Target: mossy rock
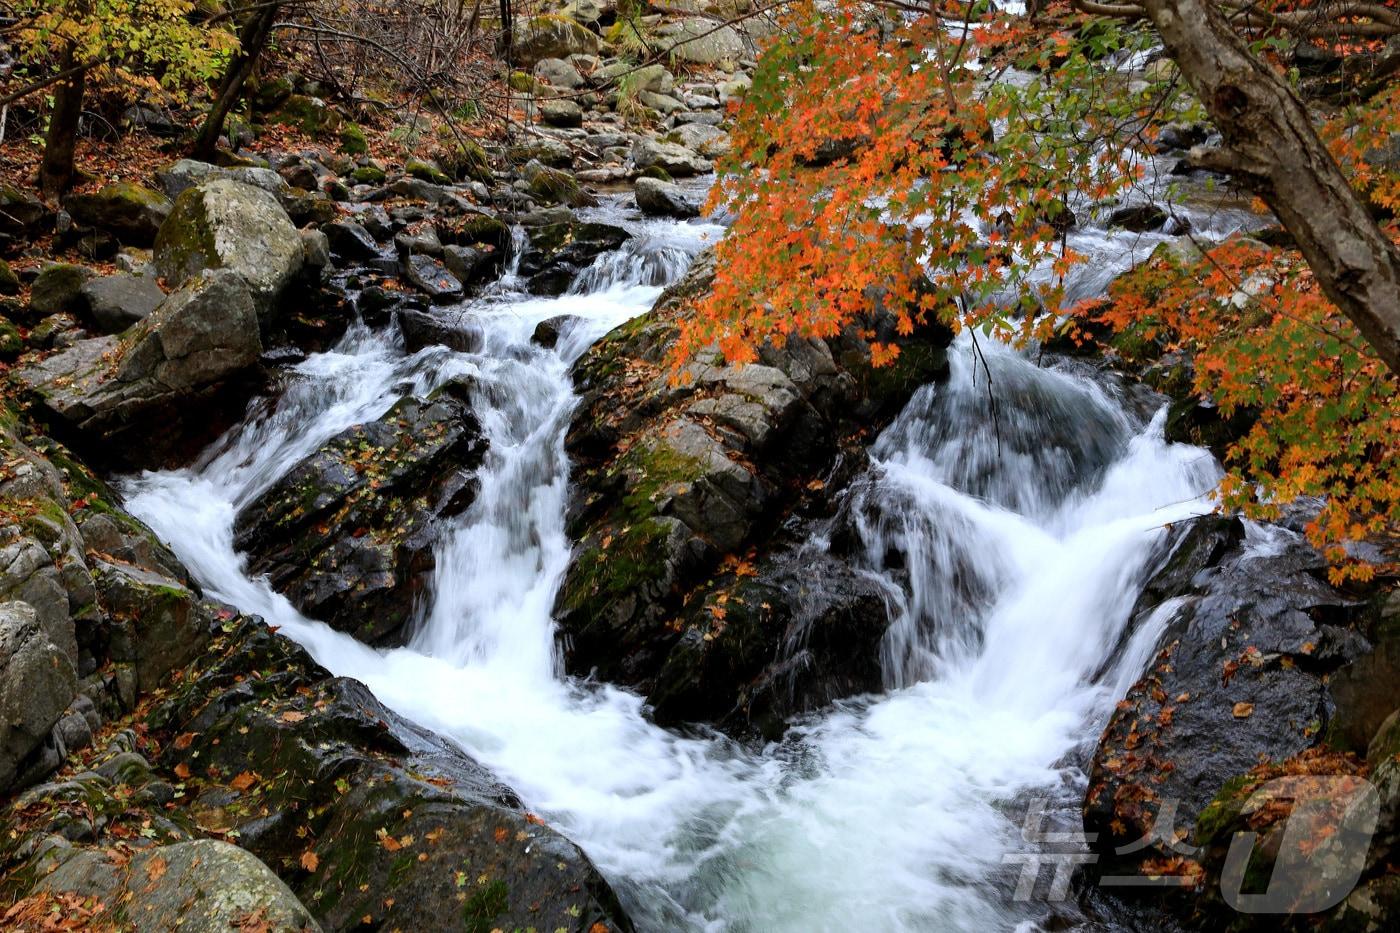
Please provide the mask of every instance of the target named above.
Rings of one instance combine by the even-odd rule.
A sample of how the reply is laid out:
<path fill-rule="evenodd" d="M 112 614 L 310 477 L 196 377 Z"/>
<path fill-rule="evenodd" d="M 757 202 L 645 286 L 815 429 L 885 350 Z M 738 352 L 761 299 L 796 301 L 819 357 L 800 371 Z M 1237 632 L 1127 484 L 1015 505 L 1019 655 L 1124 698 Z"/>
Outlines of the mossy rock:
<path fill-rule="evenodd" d="M 43 268 L 31 287 L 31 306 L 33 313 L 39 316 L 46 316 L 74 309 L 80 303 L 80 293 L 84 284 L 97 274 L 91 269 L 80 265 L 66 263 L 55 263 Z"/>
<path fill-rule="evenodd" d="M 404 172 L 411 177 L 434 184 L 445 185 L 451 184 L 451 179 L 436 165 L 430 161 L 422 159 L 410 159 L 405 163 Z"/>
<path fill-rule="evenodd" d="M 294 94 L 285 100 L 271 116 L 273 122 L 295 127 L 308 134 L 318 137 L 323 137 L 338 132 L 345 121 L 334 108 L 317 98 Z"/>
<path fill-rule="evenodd" d="M 668 183 L 672 183 L 674 179 L 664 168 L 658 165 L 651 165 L 641 170 L 638 175 L 639 178 L 649 178 Z"/>
<path fill-rule="evenodd" d="M 362 129 L 356 123 L 348 122 L 339 130 L 340 151 L 348 155 L 363 155 L 368 153 L 369 149 L 367 139 Z"/>
<path fill-rule="evenodd" d="M 0 317 L 0 358 L 10 359 L 19 355 L 24 350 L 24 342 L 16 325 L 6 317 Z"/>
<path fill-rule="evenodd" d="M 0 295 L 17 295 L 20 289 L 19 279 L 9 264 L 4 259 L 0 257 Z"/>
<path fill-rule="evenodd" d="M 543 85 L 529 74 L 522 71 L 512 71 L 508 77 L 508 84 L 511 89 L 519 93 L 536 94 Z"/>
<path fill-rule="evenodd" d="M 445 170 L 457 180 L 469 180 L 487 184 L 493 183 L 495 179 L 488 155 L 478 143 L 468 138 L 464 138 L 448 148 L 440 160 Z"/>
<path fill-rule="evenodd" d="M 350 174 L 351 180 L 357 184 L 369 184 L 374 185 L 383 184 L 386 179 L 386 172 L 377 165 L 364 165 L 356 168 Z"/>
<path fill-rule="evenodd" d="M 575 176 L 565 171 L 541 165 L 527 166 L 527 189 L 532 196 L 539 201 L 548 204 L 563 204 L 573 207 L 594 206 L 598 203 L 595 198 L 582 189 Z"/>
<path fill-rule="evenodd" d="M 124 243 L 146 247 L 152 243 L 160 227 L 171 211 L 172 202 L 166 195 L 143 186 L 126 182 L 117 182 L 106 186 L 95 192 L 70 196 L 65 202 L 65 207 L 73 218 L 80 223 L 112 232 Z"/>

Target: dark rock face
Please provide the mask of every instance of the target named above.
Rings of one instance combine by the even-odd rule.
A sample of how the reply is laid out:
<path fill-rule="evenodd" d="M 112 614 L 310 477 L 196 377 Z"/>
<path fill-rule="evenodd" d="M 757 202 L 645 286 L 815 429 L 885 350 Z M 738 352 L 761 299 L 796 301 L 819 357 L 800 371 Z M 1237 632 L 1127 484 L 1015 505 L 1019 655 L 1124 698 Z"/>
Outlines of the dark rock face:
<path fill-rule="evenodd" d="M 461 513 L 475 497 L 474 471 L 485 452 L 485 443 L 462 384 L 449 384 L 429 399 L 404 399 L 379 420 L 347 429 L 292 469 L 285 477 L 240 512 L 235 523 L 235 545 L 250 556 L 249 572 L 269 574 L 272 584 L 304 612 L 371 644 L 401 643 L 418 595 L 424 588 L 434 565 L 435 522 Z"/>
<path fill-rule="evenodd" d="M 529 290 L 535 295 L 562 295 L 576 277 L 600 255 L 617 249 L 632 236 L 627 231 L 607 224 L 569 220 L 534 227 L 529 230 L 529 243 L 520 261 L 520 273 L 529 279 Z"/>
<path fill-rule="evenodd" d="M 423 253 L 416 253 L 405 257 L 402 264 L 404 279 L 429 297 L 433 302 L 445 304 L 460 300 L 464 293 L 461 282 L 447 270 L 443 263 Z"/>
<path fill-rule="evenodd" d="M 412 353 L 429 346 L 445 346 L 458 352 L 478 352 L 484 338 L 481 329 L 469 321 L 465 314 L 455 313 L 450 309 L 437 313 L 402 306 L 395 312 L 406 349 Z"/>
<path fill-rule="evenodd" d="M 875 583 L 831 572 L 832 590 L 819 593 L 802 581 L 802 566 L 815 558 L 795 553 L 802 534 L 782 524 L 805 509 L 827 507 L 832 489 L 845 481 L 863 449 L 864 432 L 876 430 L 894 416 L 917 387 L 945 375 L 948 332 L 935 327 L 904 341 L 899 366 L 872 370 L 867 345 L 853 333 L 829 340 L 798 340 L 761 350 L 760 362 L 742 367 L 696 360 L 688 368 L 689 381 L 675 386 L 664 360 L 687 300 L 705 291 L 714 277 L 713 255 L 699 257 L 687 278 L 664 294 L 652 312 L 612 332 L 580 359 L 573 374 L 583 396 L 566 441 L 578 469 L 568 528 L 578 544 L 556 607 L 571 669 L 636 686 L 655 701 L 658 717 L 721 721 L 734 728 L 761 725 L 840 696 L 878 686 L 878 662 L 868 654 L 889 621 Z"/>
<path fill-rule="evenodd" d="M 1226 783 L 1263 761 L 1287 759 L 1322 744 L 1337 708 L 1328 677 L 1370 648 L 1364 639 L 1347 625 L 1357 606 L 1324 583 L 1325 560 L 1299 539 L 1289 538 L 1255 546 L 1243 542 L 1241 526 L 1233 519 L 1204 518 L 1183 534 L 1171 559 L 1150 582 L 1134 615 L 1140 620 L 1153 610 L 1171 613 L 1171 621 L 1152 666 L 1119 705 L 1104 732 L 1094 759 L 1084 810 L 1085 829 L 1099 834 L 1097 845 L 1111 866 L 1115 849 L 1146 837 L 1166 802 L 1177 801 L 1175 829 L 1187 832 Z M 1131 855 L 1133 861 L 1165 854 L 1155 845 Z"/>
<path fill-rule="evenodd" d="M 49 422 L 103 462 L 145 467 L 175 461 L 214 437 L 246 400 L 262 348 L 255 308 L 243 279 L 232 271 L 216 270 L 193 278 L 119 338 L 111 336 L 79 341 L 68 349 L 20 370 L 16 375 L 38 410 Z"/>
<path fill-rule="evenodd" d="M 18 799 L 5 828 L 0 865 L 18 891 L 88 893 L 128 891 L 156 919 L 183 903 L 179 916 L 193 929 L 227 929 L 250 911 L 277 930 L 440 929 L 560 929 L 576 933 L 632 930 L 608 885 L 581 851 L 520 806 L 513 794 L 452 744 L 394 715 L 359 682 L 331 676 L 296 645 L 259 622 L 224 611 L 224 630 L 145 717 L 146 729 L 119 733 L 105 754 Z M 138 870 L 131 885 L 113 867 L 109 855 L 118 839 Z M 212 834 L 236 839 L 238 847 L 204 837 Z M 209 895 L 188 904 L 195 889 Z"/>
<path fill-rule="evenodd" d="M 183 687 L 151 719 L 172 734 L 193 734 L 191 744 L 168 743 L 161 765 L 220 775 L 197 790 L 199 801 L 223 812 L 240 827 L 239 843 L 279 870 L 328 931 L 354 928 L 366 914 L 387 929 L 439 929 L 447 917 L 463 918 L 469 929 L 524 926 L 585 931 L 597 922 L 612 930 L 630 930 L 605 882 L 577 848 L 522 811 L 511 793 L 452 745 L 394 715 L 359 682 L 330 676 L 294 644 L 250 620 L 228 637 L 210 665 L 187 676 Z M 261 798 L 250 808 L 227 791 L 236 775 L 250 771 L 260 777 Z M 316 868 L 307 870 L 301 856 L 308 850 L 317 854 Z"/>

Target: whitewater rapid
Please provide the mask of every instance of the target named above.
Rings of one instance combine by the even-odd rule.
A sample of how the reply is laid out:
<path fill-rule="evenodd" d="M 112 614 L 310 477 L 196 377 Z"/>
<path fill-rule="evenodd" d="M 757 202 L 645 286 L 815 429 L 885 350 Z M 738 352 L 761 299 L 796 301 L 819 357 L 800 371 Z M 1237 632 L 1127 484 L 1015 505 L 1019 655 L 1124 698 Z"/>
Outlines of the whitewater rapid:
<path fill-rule="evenodd" d="M 1014 901 L 1015 872 L 1005 857 L 1029 846 L 1019 833 L 1026 800 L 1042 796 L 1064 811 L 1076 808 L 1083 786 L 1079 753 L 1151 655 L 1162 620 L 1145 625 L 1119 649 L 1139 587 L 1163 553 L 1169 524 L 1208 511 L 1218 469 L 1207 453 L 1163 441 L 1160 415 L 1145 417 L 1091 378 L 1036 366 L 1011 350 L 988 348 L 986 370 L 965 340 L 953 345 L 948 384 L 922 389 L 872 448 L 874 466 L 850 493 L 866 568 L 888 576 L 897 595 L 884 653 L 887 692 L 848 701 L 796 725 L 782 743 L 751 749 L 700 729 L 681 734 L 653 726 L 634 693 L 563 676 L 550 612 L 571 551 L 563 524 L 569 489 L 563 438 L 575 403 L 569 366 L 595 339 L 648 307 L 720 228 L 703 222 L 640 221 L 613 203 L 602 214 L 639 235 L 588 273 L 575 294 L 543 300 L 517 293 L 512 278 L 470 309 L 486 338 L 477 354 L 434 347 L 407 354 L 394 330 L 354 326 L 337 347 L 292 366 L 283 395 L 261 405 L 189 469 L 141 475 L 122 483 L 128 508 L 167 540 L 210 596 L 266 618 L 337 674 L 360 679 L 394 710 L 457 741 L 591 856 L 616 888 L 641 930 L 1011 930 L 1045 915 L 1044 903 Z M 380 652 L 304 617 L 262 580 L 249 578 L 231 540 L 234 515 L 305 456 L 346 427 L 380 416 L 405 394 L 422 394 L 461 374 L 474 377 L 476 409 L 490 443 L 475 504 L 442 532 L 431 593 L 408 647 Z M 564 313 L 573 317 L 555 350 L 530 342 L 537 323 Z M 995 419 L 989 414 L 986 371 L 1002 398 Z M 892 549 L 904 555 L 899 575 L 883 564 Z"/>

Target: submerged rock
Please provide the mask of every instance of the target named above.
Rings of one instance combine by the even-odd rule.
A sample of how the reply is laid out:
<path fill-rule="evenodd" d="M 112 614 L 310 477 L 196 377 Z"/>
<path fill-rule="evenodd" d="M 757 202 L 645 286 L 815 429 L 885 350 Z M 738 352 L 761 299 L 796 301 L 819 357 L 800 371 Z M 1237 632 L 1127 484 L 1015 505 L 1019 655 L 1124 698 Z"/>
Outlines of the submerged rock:
<path fill-rule="evenodd" d="M 273 585 L 305 613 L 371 644 L 402 644 L 418 598 L 431 576 L 439 521 L 460 513 L 476 496 L 475 472 L 486 446 L 463 384 L 451 383 L 427 399 L 405 398 L 379 419 L 344 430 L 289 471 L 284 477 L 240 511 L 235 522 L 235 546 L 249 555 L 249 572 L 267 575 Z"/>

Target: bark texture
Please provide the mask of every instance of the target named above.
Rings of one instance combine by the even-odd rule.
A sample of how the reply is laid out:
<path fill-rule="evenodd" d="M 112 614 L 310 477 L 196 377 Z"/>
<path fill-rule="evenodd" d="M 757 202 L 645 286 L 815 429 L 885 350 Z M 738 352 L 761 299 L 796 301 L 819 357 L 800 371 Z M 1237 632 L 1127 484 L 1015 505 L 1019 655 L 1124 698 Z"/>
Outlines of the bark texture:
<path fill-rule="evenodd" d="M 1325 293 L 1356 326 L 1393 373 L 1400 374 L 1400 252 L 1370 215 L 1318 136 L 1306 108 L 1278 74 L 1252 54 L 1209 0 L 1143 0 L 1142 6 L 1172 56 L 1219 128 L 1225 144 L 1209 158 L 1209 167 L 1232 173 L 1262 198 L 1296 240 Z"/>

